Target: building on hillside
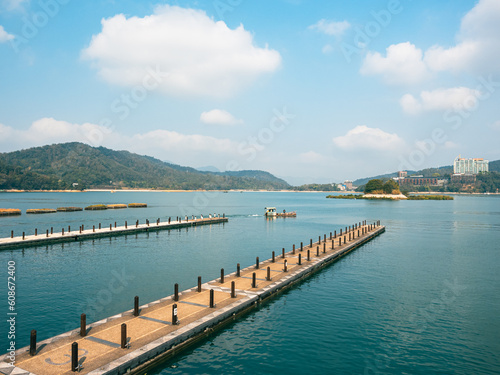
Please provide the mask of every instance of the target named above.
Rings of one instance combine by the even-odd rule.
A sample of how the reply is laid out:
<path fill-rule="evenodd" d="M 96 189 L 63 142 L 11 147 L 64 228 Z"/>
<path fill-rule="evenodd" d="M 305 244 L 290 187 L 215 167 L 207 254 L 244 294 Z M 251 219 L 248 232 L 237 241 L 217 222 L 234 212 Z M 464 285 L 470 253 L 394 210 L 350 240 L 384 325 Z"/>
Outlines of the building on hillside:
<path fill-rule="evenodd" d="M 394 178 L 396 181 L 400 186 L 405 185 L 419 186 L 423 185 L 432 186 L 441 186 L 445 184 L 446 180 L 442 179 L 438 179 L 437 177 L 425 177 L 421 175 L 419 176 L 402 177 Z"/>
<path fill-rule="evenodd" d="M 353 190 L 353 182 L 349 180 L 345 180 L 347 181 L 344 181 L 344 185 L 347 191 L 348 190 Z"/>
<path fill-rule="evenodd" d="M 407 171 L 398 171 L 398 178 L 406 178 L 407 176 Z"/>
<path fill-rule="evenodd" d="M 454 174 L 470 174 L 474 175 L 483 172 L 488 172 L 489 168 L 489 164 L 488 160 L 484 160 L 483 158 L 468 158 L 470 159 L 461 158 L 460 155 L 454 160 L 453 169 Z"/>

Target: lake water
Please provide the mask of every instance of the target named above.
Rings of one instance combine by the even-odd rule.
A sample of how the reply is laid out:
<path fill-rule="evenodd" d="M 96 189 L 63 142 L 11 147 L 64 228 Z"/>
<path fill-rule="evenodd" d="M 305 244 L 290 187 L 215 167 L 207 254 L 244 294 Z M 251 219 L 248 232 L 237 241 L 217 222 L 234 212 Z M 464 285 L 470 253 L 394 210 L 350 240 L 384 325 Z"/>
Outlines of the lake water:
<path fill-rule="evenodd" d="M 328 200 L 325 193 L 236 193 L 89 192 L 85 193 L 0 193 L 0 208 L 20 208 L 23 216 L 0 218 L 0 237 L 10 236 L 10 231 L 32 233 L 36 227 L 41 234 L 51 227 L 58 231 L 69 225 L 76 229 L 83 223 L 87 229 L 93 225 L 151 220 L 194 214 L 225 213 L 230 221 L 226 224 L 32 248 L 0 251 L 1 278 L 6 286 L 8 260 L 16 261 L 17 291 L 17 348 L 28 345 L 30 329 L 36 329 L 41 340 L 78 327 L 80 314 L 85 311 L 89 323 L 133 308 L 133 296 L 138 295 L 142 304 L 173 294 L 173 284 L 178 283 L 181 290 L 195 286 L 199 275 L 206 281 L 217 278 L 221 268 L 233 273 L 238 262 L 243 268 L 254 263 L 256 255 L 265 260 L 283 247 L 290 251 L 292 246 L 362 220 L 381 220 L 386 232 L 333 265 L 239 320 L 180 356 L 159 366 L 147 374 L 302 374 L 306 373 L 359 374 L 395 373 L 402 374 L 500 374 L 500 196 L 456 196 L 454 201 L 398 201 Z M 132 202 L 148 202 L 148 208 L 34 215 L 24 215 L 26 209 Z M 298 217 L 269 221 L 262 216 L 265 205 L 297 211 Z M 7 323 L 1 323 L 0 332 L 3 353 L 7 350 Z"/>

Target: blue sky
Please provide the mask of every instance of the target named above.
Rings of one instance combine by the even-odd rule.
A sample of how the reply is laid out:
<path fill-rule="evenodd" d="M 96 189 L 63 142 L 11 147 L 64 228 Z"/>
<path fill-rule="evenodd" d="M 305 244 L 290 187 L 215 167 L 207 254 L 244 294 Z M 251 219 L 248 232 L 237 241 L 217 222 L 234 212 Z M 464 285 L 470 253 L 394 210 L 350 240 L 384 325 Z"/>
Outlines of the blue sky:
<path fill-rule="evenodd" d="M 149 1 L 0 0 L 0 152 L 54 143 L 76 141 L 153 156 L 166 161 L 194 167 L 214 166 L 221 170 L 263 169 L 296 184 L 310 182 L 335 182 L 400 170 L 450 165 L 457 155 L 500 160 L 500 63 L 500 0 L 426 1 L 397 0 L 383 1 L 228 0 L 198 1 Z"/>

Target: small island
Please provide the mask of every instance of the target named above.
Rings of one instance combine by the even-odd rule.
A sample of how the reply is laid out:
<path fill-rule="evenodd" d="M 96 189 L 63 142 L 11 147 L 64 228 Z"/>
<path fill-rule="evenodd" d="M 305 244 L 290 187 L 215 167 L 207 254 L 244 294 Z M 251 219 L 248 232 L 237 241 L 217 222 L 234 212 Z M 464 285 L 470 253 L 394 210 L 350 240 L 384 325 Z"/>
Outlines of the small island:
<path fill-rule="evenodd" d="M 371 179 L 366 185 L 364 189 L 364 194 L 333 195 L 328 195 L 327 198 L 336 199 L 357 199 L 380 200 L 453 200 L 454 198 L 450 196 L 440 195 L 410 195 L 407 193 L 402 193 L 397 182 L 392 179 L 390 179 L 384 183 L 381 179 Z"/>

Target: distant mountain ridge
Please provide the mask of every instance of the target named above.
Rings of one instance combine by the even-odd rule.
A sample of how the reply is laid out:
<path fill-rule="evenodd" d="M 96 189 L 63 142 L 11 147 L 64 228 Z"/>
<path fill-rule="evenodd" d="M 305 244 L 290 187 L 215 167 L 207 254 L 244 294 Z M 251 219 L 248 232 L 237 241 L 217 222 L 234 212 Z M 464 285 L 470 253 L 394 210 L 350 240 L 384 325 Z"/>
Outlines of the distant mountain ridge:
<path fill-rule="evenodd" d="M 139 155 L 125 151 L 116 151 L 102 147 L 94 147 L 81 143 L 72 143 L 56 144 L 0 154 L 0 189 L 49 190 L 62 189 L 72 189 L 75 182 L 78 189 L 93 188 L 154 188 L 158 189 L 187 190 L 209 189 L 218 190 L 241 189 L 257 189 L 276 190 L 290 188 L 289 184 L 267 172 L 259 171 L 213 172 L 202 172 L 195 169 L 161 161 L 152 157 Z"/>

